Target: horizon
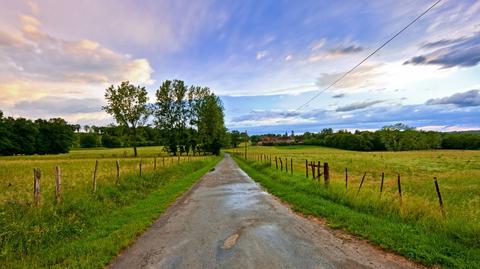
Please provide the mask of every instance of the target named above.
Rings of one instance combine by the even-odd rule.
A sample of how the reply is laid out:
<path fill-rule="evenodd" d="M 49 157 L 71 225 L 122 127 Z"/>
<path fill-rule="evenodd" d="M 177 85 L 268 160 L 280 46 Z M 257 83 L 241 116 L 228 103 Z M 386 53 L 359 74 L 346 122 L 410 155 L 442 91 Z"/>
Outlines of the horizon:
<path fill-rule="evenodd" d="M 456 131 L 480 130 L 480 66 L 480 2 L 472 0 L 442 2 L 388 45 L 339 83 L 327 91 L 323 89 L 416 17 L 435 1 L 348 1 L 340 3 L 305 1 L 300 3 L 269 1 L 258 3 L 251 1 L 234 2 L 212 1 L 150 1 L 139 3 L 132 1 L 72 2 L 6 0 L 0 16 L 0 108 L 6 116 L 37 118 L 62 117 L 72 124 L 104 126 L 115 121 L 100 109 L 105 103 L 103 95 L 107 86 L 127 80 L 147 88 L 151 102 L 156 90 L 164 80 L 178 78 L 190 85 L 208 86 L 224 103 L 226 125 L 229 130 L 248 130 L 249 134 L 318 132 L 325 128 L 356 130 L 376 130 L 384 126 L 400 122 L 419 129 L 445 132 Z M 302 110 L 296 109 L 319 92 L 319 97 Z"/>

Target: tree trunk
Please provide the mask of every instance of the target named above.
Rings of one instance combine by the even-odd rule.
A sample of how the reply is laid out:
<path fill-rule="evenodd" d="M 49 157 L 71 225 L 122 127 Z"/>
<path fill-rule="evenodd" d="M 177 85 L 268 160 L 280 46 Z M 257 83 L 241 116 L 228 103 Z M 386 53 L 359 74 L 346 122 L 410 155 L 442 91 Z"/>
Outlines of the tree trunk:
<path fill-rule="evenodd" d="M 133 135 L 133 143 L 132 143 L 134 151 L 134 157 L 137 157 L 137 143 L 136 145 L 137 140 L 136 131 L 136 127 L 134 126 L 132 127 Z"/>

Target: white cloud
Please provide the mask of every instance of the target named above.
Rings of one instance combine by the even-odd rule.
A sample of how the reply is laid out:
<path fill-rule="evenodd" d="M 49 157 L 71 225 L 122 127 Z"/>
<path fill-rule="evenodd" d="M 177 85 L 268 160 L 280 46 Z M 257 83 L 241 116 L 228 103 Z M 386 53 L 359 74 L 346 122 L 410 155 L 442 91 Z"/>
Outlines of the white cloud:
<path fill-rule="evenodd" d="M 268 55 L 268 51 L 265 50 L 257 52 L 256 57 L 257 60 L 260 60 L 264 58 Z"/>
<path fill-rule="evenodd" d="M 293 59 L 293 55 L 292 54 L 288 54 L 285 58 L 284 60 L 287 61 L 291 61 Z"/>

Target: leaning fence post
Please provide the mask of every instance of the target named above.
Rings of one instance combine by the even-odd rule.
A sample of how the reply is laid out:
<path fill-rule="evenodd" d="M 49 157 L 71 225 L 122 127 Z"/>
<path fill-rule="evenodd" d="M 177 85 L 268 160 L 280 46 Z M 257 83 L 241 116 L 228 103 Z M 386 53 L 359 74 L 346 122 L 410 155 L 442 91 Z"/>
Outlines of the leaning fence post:
<path fill-rule="evenodd" d="M 40 186 L 41 170 L 38 168 L 34 168 L 34 202 L 35 206 L 39 206 L 41 202 L 40 190 Z"/>
<path fill-rule="evenodd" d="M 324 165 L 324 182 L 325 186 L 329 187 L 329 166 L 327 162 L 325 162 Z"/>
<path fill-rule="evenodd" d="M 55 192 L 56 202 L 59 203 L 60 203 L 62 199 L 61 190 L 62 192 L 61 185 L 62 187 L 61 180 L 61 170 L 59 166 L 56 166 L 55 169 L 55 184 L 56 182 Z"/>
<path fill-rule="evenodd" d="M 380 194 L 380 198 L 381 198 L 383 190 L 384 180 L 384 173 L 383 171 L 381 175 L 381 179 Z"/>
<path fill-rule="evenodd" d="M 357 192 L 356 195 L 357 197 L 359 193 L 363 184 L 366 174 L 366 171 L 363 176 Z"/>
<path fill-rule="evenodd" d="M 116 160 L 116 185 L 119 185 L 120 179 L 120 169 L 119 160 Z"/>
<path fill-rule="evenodd" d="M 306 178 L 310 177 L 309 176 L 308 169 L 309 171 L 308 166 L 308 161 L 306 158 L 305 163 L 305 168 L 306 174 Z"/>
<path fill-rule="evenodd" d="M 281 157 L 279 158 L 280 164 L 280 170 L 283 171 L 283 162 Z"/>
<path fill-rule="evenodd" d="M 434 177 L 434 182 L 436 190 L 437 196 L 438 196 L 439 204 L 443 218 L 445 219 L 446 217 L 446 212 L 445 214 L 442 198 L 439 187 L 437 180 L 437 177 Z"/>
<path fill-rule="evenodd" d="M 401 187 L 400 174 L 398 174 L 397 179 L 398 189 L 399 197 L 400 207 L 402 204 L 402 194 Z"/>
<path fill-rule="evenodd" d="M 93 192 L 95 193 L 97 188 L 97 184 L 96 179 L 98 167 L 98 160 L 96 160 L 95 165 L 93 176 Z"/>
<path fill-rule="evenodd" d="M 346 191 L 348 188 L 348 170 L 349 169 L 345 168 L 345 185 Z"/>

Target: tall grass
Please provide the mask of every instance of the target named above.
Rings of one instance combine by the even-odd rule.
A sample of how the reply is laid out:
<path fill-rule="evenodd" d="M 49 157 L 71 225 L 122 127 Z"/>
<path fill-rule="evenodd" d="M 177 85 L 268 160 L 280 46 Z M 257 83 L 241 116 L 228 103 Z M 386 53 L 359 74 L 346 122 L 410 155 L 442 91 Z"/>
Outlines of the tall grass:
<path fill-rule="evenodd" d="M 376 170 L 378 164 L 369 162 L 375 161 L 374 157 L 364 158 L 361 167 L 350 162 L 348 190 L 345 186 L 344 167 L 339 170 L 338 165 L 355 157 L 356 152 L 332 150 L 332 155 L 338 155 L 329 159 L 328 153 L 331 149 L 306 147 L 283 148 L 253 147 L 250 152 L 297 158 L 293 175 L 271 168 L 269 162 L 263 164 L 255 160 L 255 156 L 249 155 L 249 162 L 237 157 L 242 155 L 239 151 L 236 159 L 247 172 L 273 193 L 286 200 L 305 213 L 325 217 L 330 220 L 333 227 L 345 228 L 359 235 L 369 238 L 381 246 L 391 249 L 429 265 L 438 264 L 449 266 L 463 266 L 462 258 L 466 258 L 480 262 L 480 224 L 478 220 L 479 208 L 469 207 L 478 202 L 469 191 L 474 193 L 480 191 L 473 180 L 466 180 L 465 186 L 450 186 L 446 173 L 456 174 L 452 171 L 436 169 L 442 179 L 441 188 L 447 204 L 447 218 L 443 219 L 438 204 L 432 179 L 426 178 L 415 179 L 410 176 L 423 173 L 422 168 L 404 166 L 395 162 L 392 158 L 406 162 L 413 162 L 407 158 L 412 156 L 412 152 L 406 153 L 387 154 L 386 162 L 390 163 L 392 167 Z M 305 178 L 305 161 L 308 157 L 313 160 L 328 161 L 332 170 L 333 177 L 328 188 L 320 182 Z M 380 218 L 392 225 L 392 231 L 384 231 L 380 228 L 369 228 L 365 222 L 353 223 L 352 214 Z M 440 154 L 444 156 L 443 163 L 458 162 L 458 152 L 427 152 L 431 155 Z M 396 175 L 393 171 L 402 174 L 403 201 L 400 205 L 396 182 Z M 414 245 L 416 240 L 422 240 L 431 244 L 430 249 L 439 253 L 429 254 L 419 246 Z M 382 197 L 379 193 L 381 171 L 388 171 Z M 357 197 L 359 182 L 364 171 L 367 171 L 367 178 Z M 478 152 L 471 153 L 461 158 L 476 158 Z M 461 192 L 453 197 L 447 197 L 452 193 L 452 189 Z M 467 177 L 471 176 L 465 170 L 460 172 Z M 398 234 L 404 234 L 407 238 L 398 239 Z M 334 212 L 329 212 L 333 208 L 341 208 Z M 295 150 L 300 150 L 307 153 L 300 154 Z M 462 185 L 461 181 L 456 181 L 455 185 Z M 413 153 L 421 156 L 423 152 Z M 479 172 L 473 171 L 472 176 Z M 429 165 L 423 163 L 423 168 Z M 379 155 L 384 153 L 372 153 Z M 428 162 L 428 158 L 422 158 Z"/>
<path fill-rule="evenodd" d="M 202 160 L 198 159 L 178 165 L 158 169 L 155 173 L 150 169 L 144 171 L 140 178 L 137 171 L 124 171 L 119 187 L 114 184 L 114 176 L 105 172 L 103 184 L 98 185 L 96 194 L 90 190 L 91 176 L 86 179 L 87 185 L 77 176 L 78 186 L 66 190 L 61 204 L 54 203 L 53 190 L 44 193 L 42 206 L 36 208 L 23 200 L 10 199 L 0 206 L 0 268 L 96 268 L 103 267 L 123 248 L 127 246 L 163 212 L 180 195 L 184 192 L 215 164 L 220 159 L 217 157 L 208 157 Z M 82 166 L 76 168 L 75 164 L 81 164 L 74 160 L 71 168 L 80 171 Z M 36 165 L 42 165 L 39 159 Z"/>

